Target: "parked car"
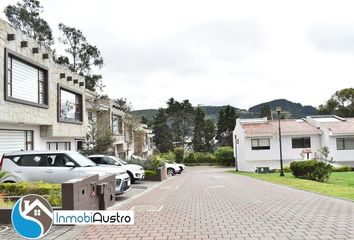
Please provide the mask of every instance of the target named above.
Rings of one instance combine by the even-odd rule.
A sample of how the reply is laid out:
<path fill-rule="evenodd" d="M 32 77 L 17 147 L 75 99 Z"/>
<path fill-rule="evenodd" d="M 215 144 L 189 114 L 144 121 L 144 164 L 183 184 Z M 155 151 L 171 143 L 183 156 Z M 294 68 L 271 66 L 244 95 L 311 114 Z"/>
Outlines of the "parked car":
<path fill-rule="evenodd" d="M 180 169 L 180 170 L 179 174 L 183 172 L 185 168 L 185 165 L 181 163 L 178 163 L 174 162 L 174 164 L 176 164 Z"/>
<path fill-rule="evenodd" d="M 27 181 L 31 182 L 36 181 L 42 181 L 52 183 L 61 183 L 77 177 L 83 176 L 89 174 L 96 174 L 103 175 L 108 173 L 112 173 L 116 174 L 116 193 L 117 195 L 125 193 L 131 189 L 130 177 L 124 169 L 117 167 L 108 168 L 99 166 L 84 156 L 77 152 L 65 151 L 21 151 L 21 152 L 5 153 L 0 161 L 0 170 L 11 173 L 10 175 L 2 179 L 1 182 L 14 182 Z"/>
<path fill-rule="evenodd" d="M 181 172 L 181 171 L 180 167 L 176 164 L 172 163 L 167 163 L 166 161 L 165 166 L 167 170 L 167 174 L 171 176 L 172 176 L 176 174 Z"/>
<path fill-rule="evenodd" d="M 145 175 L 144 169 L 140 166 L 135 164 L 129 164 L 123 160 L 114 156 L 100 155 L 91 155 L 87 157 L 97 164 L 102 165 L 113 165 L 121 167 L 126 170 L 130 177 L 132 183 L 136 182 L 135 181 L 144 179 Z"/>

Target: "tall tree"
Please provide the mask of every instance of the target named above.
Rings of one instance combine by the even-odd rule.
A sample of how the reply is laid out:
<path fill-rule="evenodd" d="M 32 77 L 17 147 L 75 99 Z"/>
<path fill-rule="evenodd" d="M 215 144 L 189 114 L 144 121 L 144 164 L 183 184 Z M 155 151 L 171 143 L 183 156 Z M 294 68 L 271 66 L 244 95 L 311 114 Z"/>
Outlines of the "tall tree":
<path fill-rule="evenodd" d="M 5 8 L 4 12 L 11 24 L 22 32 L 37 40 L 41 44 L 48 47 L 54 43 L 51 29 L 49 25 L 45 20 L 40 17 L 40 13 L 44 12 L 39 0 L 23 0 L 21 4 L 19 1 L 16 5 L 9 5 Z"/>
<path fill-rule="evenodd" d="M 267 117 L 268 120 L 271 120 L 271 110 L 269 105 L 267 104 L 266 104 L 262 105 L 262 106 L 260 114 L 260 117 Z"/>
<path fill-rule="evenodd" d="M 192 144 L 194 151 L 199 152 L 201 152 L 205 150 L 205 114 L 203 110 L 199 107 L 195 110 L 194 126 L 193 133 Z"/>
<path fill-rule="evenodd" d="M 168 120 L 168 116 L 166 113 L 165 109 L 161 108 L 160 108 L 155 116 L 154 115 L 153 122 L 153 133 L 155 134 L 154 141 L 157 148 L 160 152 L 165 153 L 173 150 L 172 132 L 171 131 L 169 127 L 167 122 Z"/>
<path fill-rule="evenodd" d="M 188 99 L 181 102 L 176 101 L 174 98 L 170 98 L 167 102 L 167 107 L 166 112 L 169 118 L 168 119 L 171 124 L 171 128 L 173 136 L 173 139 L 175 147 L 185 147 L 186 137 L 191 135 L 192 130 L 194 113 L 194 109 Z"/>
<path fill-rule="evenodd" d="M 103 112 L 99 111 L 100 97 L 98 94 L 91 100 L 89 100 L 89 104 L 92 106 L 91 117 L 88 122 L 88 127 L 85 140 L 83 146 L 82 152 L 85 154 L 90 155 L 92 154 L 113 153 L 113 145 L 115 140 L 111 129 L 109 125 L 105 124 L 105 121 L 100 121 L 98 120 L 104 118 Z"/>
<path fill-rule="evenodd" d="M 225 109 L 220 110 L 218 118 L 216 138 L 221 146 L 233 146 L 233 143 L 232 134 L 236 124 L 236 118 L 238 117 L 234 108 L 228 105 L 227 105 Z"/>
<path fill-rule="evenodd" d="M 207 152 L 213 152 L 214 141 L 215 133 L 215 125 L 213 121 L 209 119 L 206 119 L 204 125 L 204 151 Z"/>
<path fill-rule="evenodd" d="M 92 73 L 94 67 L 101 68 L 103 67 L 104 61 L 100 51 L 96 46 L 92 45 L 88 42 L 86 38 L 80 30 L 73 27 L 70 27 L 62 23 L 59 24 L 59 29 L 62 34 L 62 36 L 59 41 L 65 45 L 65 51 L 69 56 L 60 56 L 57 60 L 58 63 L 66 65 L 73 71 L 77 72 L 81 76 L 85 77 L 86 88 L 90 90 L 95 91 L 97 87 L 102 88 L 102 81 L 101 83 L 102 76 L 97 74 Z"/>
<path fill-rule="evenodd" d="M 322 114 L 335 114 L 342 117 L 354 117 L 354 88 L 346 88 L 335 92 L 328 101 L 324 104 L 319 106 L 319 113 Z"/>

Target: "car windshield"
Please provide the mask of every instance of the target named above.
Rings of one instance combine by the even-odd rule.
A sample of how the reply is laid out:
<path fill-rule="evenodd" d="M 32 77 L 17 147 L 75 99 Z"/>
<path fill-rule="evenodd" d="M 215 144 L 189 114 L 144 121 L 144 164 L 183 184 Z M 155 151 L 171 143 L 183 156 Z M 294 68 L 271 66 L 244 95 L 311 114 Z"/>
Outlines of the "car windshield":
<path fill-rule="evenodd" d="M 84 156 L 79 153 L 78 153 L 72 152 L 74 153 L 67 153 L 72 159 L 82 167 L 88 167 L 95 166 L 98 164 L 96 164 L 91 160 Z"/>
<path fill-rule="evenodd" d="M 127 161 L 126 163 L 125 161 L 114 156 L 112 156 L 110 157 L 119 163 L 123 165 L 127 165 Z"/>

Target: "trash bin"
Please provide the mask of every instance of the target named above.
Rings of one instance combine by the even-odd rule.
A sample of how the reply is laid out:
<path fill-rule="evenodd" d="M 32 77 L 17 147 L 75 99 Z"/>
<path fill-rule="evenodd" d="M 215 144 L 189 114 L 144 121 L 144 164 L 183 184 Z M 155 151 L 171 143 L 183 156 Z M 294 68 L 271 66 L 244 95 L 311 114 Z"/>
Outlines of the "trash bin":
<path fill-rule="evenodd" d="M 257 167 L 257 173 L 260 174 L 270 173 L 270 168 L 268 167 Z"/>

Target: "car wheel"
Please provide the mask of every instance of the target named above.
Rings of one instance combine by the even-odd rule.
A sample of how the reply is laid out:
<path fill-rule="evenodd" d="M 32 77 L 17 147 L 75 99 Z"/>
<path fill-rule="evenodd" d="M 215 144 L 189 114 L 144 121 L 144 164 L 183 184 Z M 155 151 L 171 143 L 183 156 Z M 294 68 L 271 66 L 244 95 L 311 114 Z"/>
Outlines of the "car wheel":
<path fill-rule="evenodd" d="M 173 168 L 169 168 L 167 169 L 167 173 L 170 177 L 171 176 L 175 175 L 175 170 Z"/>
<path fill-rule="evenodd" d="M 132 184 L 136 181 L 133 176 L 131 172 L 127 172 L 130 177 L 130 180 Z"/>

